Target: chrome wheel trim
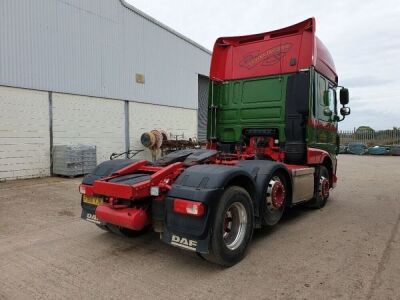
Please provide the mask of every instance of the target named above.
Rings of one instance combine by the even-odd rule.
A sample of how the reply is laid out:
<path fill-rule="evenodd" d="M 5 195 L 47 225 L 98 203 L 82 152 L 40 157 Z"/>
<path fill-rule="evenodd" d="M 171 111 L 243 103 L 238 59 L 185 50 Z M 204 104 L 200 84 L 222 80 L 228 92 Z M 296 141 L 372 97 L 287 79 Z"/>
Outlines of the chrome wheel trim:
<path fill-rule="evenodd" d="M 246 210 L 243 204 L 239 202 L 233 202 L 226 211 L 223 223 L 222 233 L 223 239 L 225 245 L 228 249 L 233 250 L 237 249 L 242 243 L 245 237 L 247 229 L 247 215 Z"/>

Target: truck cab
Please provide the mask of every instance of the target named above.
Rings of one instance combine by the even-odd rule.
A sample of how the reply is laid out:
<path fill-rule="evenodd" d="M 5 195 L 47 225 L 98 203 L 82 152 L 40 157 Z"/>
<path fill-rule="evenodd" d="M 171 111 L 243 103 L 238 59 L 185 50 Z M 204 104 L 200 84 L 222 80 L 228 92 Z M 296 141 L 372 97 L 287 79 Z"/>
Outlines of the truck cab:
<path fill-rule="evenodd" d="M 279 148 L 279 155 L 268 155 L 264 157 L 286 163 L 307 165 L 322 164 L 321 157 L 326 158 L 327 167 L 330 171 L 331 187 L 336 181 L 336 156 L 338 152 L 339 142 L 337 131 L 337 123 L 350 113 L 350 109 L 344 105 L 348 104 L 348 90 L 338 86 L 338 78 L 333 60 L 328 50 L 315 34 L 315 19 L 311 18 L 298 24 L 285 28 L 270 32 L 246 36 L 218 38 L 215 44 L 210 73 L 208 136 L 209 141 L 225 151 L 235 151 L 240 143 L 249 146 L 249 142 L 252 137 L 273 138 L 275 147 Z M 340 101 L 342 108 L 338 109 L 338 94 L 340 94 Z"/>

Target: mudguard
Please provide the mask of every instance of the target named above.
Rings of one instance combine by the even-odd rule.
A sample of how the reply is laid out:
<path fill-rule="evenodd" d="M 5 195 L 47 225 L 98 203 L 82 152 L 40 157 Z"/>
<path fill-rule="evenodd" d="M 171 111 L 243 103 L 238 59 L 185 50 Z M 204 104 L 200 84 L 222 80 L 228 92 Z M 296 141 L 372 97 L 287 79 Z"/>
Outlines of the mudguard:
<path fill-rule="evenodd" d="M 165 219 L 165 230 L 162 236 L 163 241 L 169 244 L 178 245 L 179 240 L 195 242 L 196 246 L 192 250 L 203 253 L 208 253 L 208 243 L 210 230 L 218 202 L 224 190 L 224 187 L 233 179 L 238 176 L 246 176 L 254 185 L 254 180 L 247 170 L 236 166 L 214 165 L 197 165 L 188 168 L 178 177 L 168 194 L 165 203 L 166 214 Z M 179 198 L 202 202 L 206 205 L 206 212 L 204 216 L 200 217 L 193 217 L 185 215 L 181 215 L 173 212 L 173 198 Z M 187 245 L 179 245 L 188 250 Z"/>
<path fill-rule="evenodd" d="M 261 201 L 264 201 L 264 196 L 267 185 L 267 181 L 277 169 L 284 170 L 291 184 L 291 178 L 287 169 L 284 164 L 275 161 L 259 160 L 240 161 L 236 166 L 212 165 L 199 165 L 188 168 L 179 176 L 167 196 L 166 201 L 165 231 L 162 235 L 162 240 L 167 243 L 187 249 L 202 253 L 208 253 L 208 244 L 212 227 L 212 223 L 218 202 L 227 184 L 237 176 L 245 176 L 250 179 L 254 187 L 253 203 L 255 218 L 255 226 L 260 228 L 261 224 L 260 211 Z M 179 198 L 202 202 L 207 206 L 206 215 L 200 218 L 181 215 L 174 213 L 172 207 L 174 198 Z"/>
<path fill-rule="evenodd" d="M 124 167 L 137 161 L 139 160 L 125 159 L 117 159 L 115 160 L 110 160 L 100 163 L 92 172 L 88 174 L 84 177 L 82 182 L 83 184 L 92 185 L 94 181 L 100 178 L 105 177 L 110 175 L 114 172 Z"/>
<path fill-rule="evenodd" d="M 262 208 L 261 204 L 265 200 L 265 196 L 268 182 L 274 172 L 278 170 L 282 170 L 285 174 L 287 178 L 289 185 L 289 200 L 286 204 L 288 207 L 291 203 L 292 197 L 292 179 L 288 170 L 286 166 L 282 163 L 274 161 L 264 160 L 243 160 L 238 163 L 237 166 L 242 168 L 251 174 L 255 174 L 255 179 L 256 193 L 255 198 L 253 203 L 255 212 L 255 227 L 261 227 L 261 221 L 260 214 L 262 214 L 261 208 Z"/>

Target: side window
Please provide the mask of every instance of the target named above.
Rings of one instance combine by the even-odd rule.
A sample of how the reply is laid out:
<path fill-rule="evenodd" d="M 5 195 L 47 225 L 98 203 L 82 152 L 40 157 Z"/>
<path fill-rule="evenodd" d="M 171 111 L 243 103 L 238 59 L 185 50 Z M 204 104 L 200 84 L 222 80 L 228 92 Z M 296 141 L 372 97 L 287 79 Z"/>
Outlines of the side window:
<path fill-rule="evenodd" d="M 324 99 L 324 94 L 327 89 L 327 83 L 326 79 L 317 73 L 316 72 L 315 93 L 315 115 L 317 119 L 324 121 L 329 121 L 330 117 L 324 115 L 324 107 L 325 109 L 327 103 L 324 103 L 329 100 L 329 96 L 328 99 Z M 334 103 L 333 99 L 332 98 L 332 103 Z"/>
<path fill-rule="evenodd" d="M 337 114 L 336 107 L 336 91 L 331 84 L 330 86 L 329 84 L 328 95 L 329 109 L 334 113 L 332 114 Z"/>

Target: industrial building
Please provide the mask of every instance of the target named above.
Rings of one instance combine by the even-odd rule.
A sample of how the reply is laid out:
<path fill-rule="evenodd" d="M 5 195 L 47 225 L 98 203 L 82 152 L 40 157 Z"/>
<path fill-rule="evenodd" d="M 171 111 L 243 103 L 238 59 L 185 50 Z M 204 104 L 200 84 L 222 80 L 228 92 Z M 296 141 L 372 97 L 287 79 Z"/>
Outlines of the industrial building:
<path fill-rule="evenodd" d="M 198 137 L 205 138 L 205 115 L 209 67 L 211 55 L 210 51 L 133 7 L 123 0 L 43 0 L 39 1 L 21 0 L 2 0 L 0 7 L 0 180 L 45 176 L 51 175 L 51 150 L 54 145 L 71 144 L 91 144 L 97 146 L 97 162 L 106 161 L 111 153 L 141 148 L 140 137 L 143 132 L 153 129 L 163 129 L 172 134 L 182 135 L 186 138 Z M 148 155 L 143 151 L 142 158 Z M 204 110 L 198 111 L 199 105 Z"/>

